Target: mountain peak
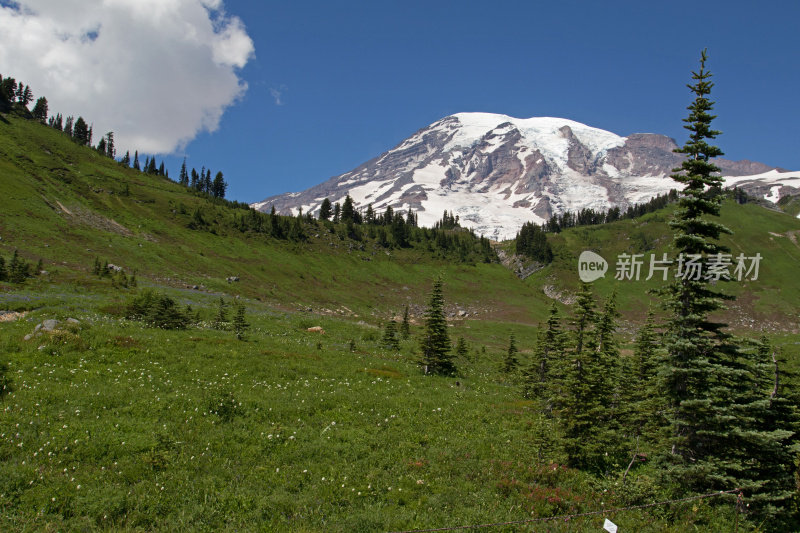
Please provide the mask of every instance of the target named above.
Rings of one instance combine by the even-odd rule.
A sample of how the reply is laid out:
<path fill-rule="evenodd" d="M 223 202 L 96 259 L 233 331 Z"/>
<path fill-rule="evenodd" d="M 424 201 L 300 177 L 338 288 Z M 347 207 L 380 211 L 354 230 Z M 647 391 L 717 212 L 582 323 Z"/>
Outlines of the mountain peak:
<path fill-rule="evenodd" d="M 370 204 L 379 212 L 389 206 L 398 211 L 416 210 L 421 225 L 432 226 L 446 210 L 459 215 L 461 224 L 496 240 L 512 238 L 524 222 L 542 223 L 555 214 L 587 208 L 603 210 L 613 207 L 627 208 L 677 187 L 670 177 L 672 169 L 680 165 L 683 156 L 673 153 L 675 140 L 656 134 L 635 134 L 625 137 L 569 119 L 550 117 L 515 118 L 508 115 L 478 112 L 463 112 L 447 116 L 418 131 L 385 153 L 353 170 L 302 192 L 272 197 L 252 205 L 257 209 L 268 211 L 273 205 L 279 213 L 316 212 L 324 198 L 341 202 L 349 193 L 358 209 Z M 727 184 L 741 183 L 744 188 L 775 201 L 783 194 L 800 190 L 800 173 L 778 173 L 773 167 L 748 161 L 736 162 L 719 159 L 715 161 L 727 178 Z"/>

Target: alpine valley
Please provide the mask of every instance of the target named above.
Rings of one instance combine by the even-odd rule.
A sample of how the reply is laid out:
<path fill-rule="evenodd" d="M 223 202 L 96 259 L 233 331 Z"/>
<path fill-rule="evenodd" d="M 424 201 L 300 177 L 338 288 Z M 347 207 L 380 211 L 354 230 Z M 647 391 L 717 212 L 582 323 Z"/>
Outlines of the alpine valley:
<path fill-rule="evenodd" d="M 323 199 L 342 203 L 348 193 L 357 208 L 392 209 L 402 211 L 415 210 L 421 225 L 432 226 L 446 209 L 458 216 L 461 225 L 472 229 L 478 234 L 498 240 L 511 239 L 525 222 L 543 223 L 553 215 L 585 209 L 604 210 L 614 207 L 624 209 L 675 189 L 676 183 L 669 177 L 684 157 L 674 152 L 677 146 L 673 139 L 660 134 L 636 133 L 624 137 L 567 119 L 544 117 L 522 119 L 492 113 L 459 113 L 444 118 L 418 131 L 390 150 L 350 171 L 304 191 L 273 196 L 251 205 L 261 211 L 270 211 L 273 206 L 279 214 L 317 213 Z M 726 186 L 737 186 L 751 195 L 776 203 L 780 198 L 800 192 L 800 172 L 792 172 L 748 160 L 734 161 L 720 158 L 715 161 L 725 179 Z"/>

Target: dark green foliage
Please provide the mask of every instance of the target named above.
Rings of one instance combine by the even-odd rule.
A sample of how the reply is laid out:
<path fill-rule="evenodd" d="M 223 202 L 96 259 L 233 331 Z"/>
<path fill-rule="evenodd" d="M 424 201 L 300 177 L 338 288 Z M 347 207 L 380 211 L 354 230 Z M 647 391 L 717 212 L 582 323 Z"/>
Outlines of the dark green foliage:
<path fill-rule="evenodd" d="M 5 396 L 12 391 L 11 380 L 8 374 L 8 366 L 4 362 L 0 362 L 0 400 Z"/>
<path fill-rule="evenodd" d="M 139 171 L 141 170 L 141 168 L 138 156 L 138 150 L 136 150 L 134 156 L 132 169 Z"/>
<path fill-rule="evenodd" d="M 217 173 L 211 185 L 211 195 L 216 198 L 224 198 L 226 193 L 227 184 L 224 180 L 222 171 Z"/>
<path fill-rule="evenodd" d="M 330 220 L 332 213 L 332 209 L 330 200 L 326 197 L 322 202 L 320 208 L 319 215 L 319 219 L 325 221 Z"/>
<path fill-rule="evenodd" d="M 185 186 L 189 186 L 189 175 L 187 171 L 186 162 L 186 158 L 184 158 L 181 167 L 179 175 L 179 179 L 178 181 L 181 185 Z"/>
<path fill-rule="evenodd" d="M 437 229 L 451 230 L 460 227 L 459 222 L 459 217 L 445 210 L 442 219 L 434 224 L 434 228 Z"/>
<path fill-rule="evenodd" d="M 654 197 L 647 202 L 630 206 L 623 213 L 618 206 L 605 211 L 597 211 L 587 207 L 576 213 L 566 211 L 561 214 L 555 214 L 543 225 L 542 229 L 547 232 L 557 233 L 565 229 L 582 226 L 603 224 L 625 219 L 634 219 L 663 208 L 678 200 L 678 193 L 674 189 L 665 194 Z"/>
<path fill-rule="evenodd" d="M 753 386 L 743 388 L 742 392 L 752 394 L 752 400 L 746 407 L 744 420 L 746 424 L 738 433 L 745 442 L 738 458 L 745 467 L 739 475 L 738 485 L 746 489 L 750 506 L 749 510 L 759 522 L 764 521 L 766 531 L 797 531 L 800 526 L 800 517 L 798 513 L 797 462 L 800 455 L 800 413 L 798 409 L 800 398 L 795 388 L 786 386 L 789 377 L 795 384 L 797 376 L 785 372 L 786 362 L 763 336 L 755 347 L 747 352 L 753 357 L 751 363 L 755 370 Z"/>
<path fill-rule="evenodd" d="M 459 337 L 457 341 L 455 351 L 457 356 L 464 359 L 468 356 L 468 347 L 466 342 L 463 337 Z"/>
<path fill-rule="evenodd" d="M 339 220 L 344 223 L 351 222 L 355 222 L 355 212 L 352 198 L 347 194 L 341 209 Z"/>
<path fill-rule="evenodd" d="M 221 296 L 219 299 L 217 312 L 213 321 L 212 326 L 216 329 L 225 329 L 228 325 L 227 304 Z"/>
<path fill-rule="evenodd" d="M 400 327 L 400 334 L 403 339 L 408 339 L 410 335 L 409 307 L 406 305 L 404 309 L 402 320 Z"/>
<path fill-rule="evenodd" d="M 23 283 L 27 278 L 31 277 L 31 265 L 20 257 L 17 250 L 15 250 L 10 261 L 9 262 L 6 269 L 6 276 L 7 280 L 13 283 Z"/>
<path fill-rule="evenodd" d="M 443 283 L 441 277 L 437 277 L 434 282 L 425 316 L 425 329 L 421 343 L 422 357 L 420 363 L 424 368 L 426 373 L 449 375 L 455 374 L 456 369 L 451 352 L 451 345 L 447 330 L 447 324 L 444 313 L 444 301 L 442 287 Z"/>
<path fill-rule="evenodd" d="M 656 441 L 661 429 L 666 425 L 663 419 L 663 404 L 660 394 L 657 372 L 659 363 L 657 349 L 660 342 L 660 336 L 655 328 L 655 320 L 653 312 L 649 311 L 645 324 L 640 328 L 635 341 L 633 356 L 624 360 L 621 379 L 622 387 L 620 394 L 622 405 L 621 419 L 627 433 L 631 435 L 641 435 L 652 441 Z"/>
<path fill-rule="evenodd" d="M 524 396 L 530 398 L 537 398 L 542 400 L 545 412 L 551 412 L 554 398 L 561 397 L 560 387 L 565 361 L 565 341 L 558 309 L 554 302 L 551 307 L 546 329 L 540 333 L 537 344 L 534 361 L 524 374 Z"/>
<path fill-rule="evenodd" d="M 546 234 L 542 228 L 538 225 L 527 221 L 522 227 L 516 237 L 515 246 L 516 253 L 520 255 L 524 255 L 536 261 L 546 264 L 552 262 L 553 258 L 552 248 L 548 242 Z"/>
<path fill-rule="evenodd" d="M 41 97 L 37 99 L 37 100 L 32 111 L 33 118 L 44 124 L 47 122 L 48 116 L 48 103 L 46 97 Z"/>
<path fill-rule="evenodd" d="M 249 327 L 245 317 L 245 308 L 244 304 L 240 303 L 236 307 L 236 312 L 234 316 L 233 323 L 233 328 L 235 333 L 238 340 L 244 340 L 246 331 Z"/>
<path fill-rule="evenodd" d="M 399 341 L 397 337 L 397 326 L 396 322 L 393 318 L 386 323 L 384 334 L 381 343 L 383 347 L 390 350 L 397 351 L 400 349 L 400 345 Z"/>
<path fill-rule="evenodd" d="M 81 146 L 86 146 L 90 144 L 89 128 L 87 124 L 83 118 L 79 116 L 75 122 L 73 127 L 72 134 L 73 139 Z"/>
<path fill-rule="evenodd" d="M 17 84 L 15 78 L 9 77 L 0 78 L 0 100 L 8 104 L 8 103 L 12 102 L 15 97 Z"/>
<path fill-rule="evenodd" d="M 712 287 L 709 280 L 684 277 L 672 282 L 665 291 L 666 305 L 670 313 L 665 339 L 668 354 L 662 374 L 666 376 L 665 391 L 672 429 L 671 446 L 672 475 L 684 485 L 694 490 L 706 490 L 719 487 L 732 481 L 724 473 L 720 454 L 731 445 L 727 438 L 734 407 L 729 384 L 744 379 L 746 372 L 737 361 L 736 348 L 722 330 L 724 324 L 709 320 L 709 315 L 721 308 L 725 295 Z M 705 70 L 706 55 L 703 51 L 699 71 L 693 73 L 694 85 L 689 86 L 695 95 L 685 127 L 691 132 L 689 141 L 676 151 L 689 156 L 672 177 L 684 186 L 674 220 L 670 224 L 674 231 L 677 251 L 684 254 L 703 254 L 700 264 L 707 265 L 708 255 L 727 251 L 716 241 L 722 233 L 730 233 L 729 229 L 706 217 L 719 215 L 721 197 L 705 195 L 706 187 L 720 187 L 723 179 L 714 175 L 720 169 L 708 160 L 722 154 L 722 150 L 706 142 L 720 134 L 709 126 L 714 116 L 709 113 L 714 103 L 707 98 L 713 85 L 710 81 L 711 74 Z"/>
<path fill-rule="evenodd" d="M 503 371 L 506 373 L 512 373 L 517 369 L 518 365 L 517 355 L 518 351 L 516 344 L 515 338 L 512 333 L 509 340 L 509 344 L 503 364 Z"/>
<path fill-rule="evenodd" d="M 63 130 L 63 118 L 60 112 L 56 114 L 56 115 L 48 119 L 48 125 L 54 129 L 61 131 Z"/>
<path fill-rule="evenodd" d="M 152 327 L 163 329 L 185 329 L 188 325 L 188 318 L 171 298 L 167 295 L 148 289 L 140 292 L 126 305 L 125 314 L 126 318 L 143 322 Z"/>
<path fill-rule="evenodd" d="M 558 402 L 562 424 L 564 428 L 564 443 L 570 465 L 579 468 L 604 473 L 614 462 L 619 452 L 620 441 L 615 411 L 614 385 L 618 352 L 612 337 L 616 326 L 617 311 L 613 295 L 607 302 L 599 317 L 596 311 L 594 297 L 588 284 L 583 283 L 577 298 L 573 326 L 574 348 L 564 372 L 562 395 Z"/>
<path fill-rule="evenodd" d="M 106 143 L 106 150 L 105 155 L 113 160 L 116 156 L 116 150 L 114 138 L 114 133 L 111 131 L 105 135 Z"/>

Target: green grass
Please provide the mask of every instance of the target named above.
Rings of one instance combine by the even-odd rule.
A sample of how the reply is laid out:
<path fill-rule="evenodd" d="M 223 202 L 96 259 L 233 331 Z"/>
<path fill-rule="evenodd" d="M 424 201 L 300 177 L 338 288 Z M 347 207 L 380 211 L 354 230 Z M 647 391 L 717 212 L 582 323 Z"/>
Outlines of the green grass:
<path fill-rule="evenodd" d="M 515 335 L 522 367 L 531 363 L 538 328 L 552 301 L 543 290 L 567 300 L 577 287 L 577 255 L 593 248 L 609 259 L 621 252 L 669 251 L 668 210 L 608 225 L 568 230 L 552 237 L 557 259 L 523 282 L 499 264 L 454 263 L 417 249 L 385 250 L 367 243 L 363 251 L 320 227 L 302 244 L 238 232 L 228 222 L 232 209 L 195 195 L 166 180 L 128 170 L 43 126 L 10 117 L 0 124 L 0 256 L 9 257 L 15 248 L 32 263 L 43 257 L 47 274 L 18 285 L 0 283 L 0 310 L 28 312 L 21 320 L 0 323 L 0 349 L 15 391 L 0 400 L 0 530 L 206 530 L 379 531 L 512 521 L 617 507 L 669 498 L 652 464 L 637 464 L 623 483 L 624 463 L 600 477 L 565 468 L 558 427 L 520 396 L 520 377 L 499 371 L 511 333 Z M 800 229 L 798 219 L 753 205 L 725 205 L 722 220 L 736 231 L 730 248 L 765 256 L 760 281 L 729 286 L 741 297 L 728 316 L 752 318 L 734 325 L 750 334 L 765 330 L 797 366 L 798 247 L 792 239 Z M 201 312 L 201 323 L 185 331 L 157 331 L 121 318 L 124 305 L 135 293 L 89 273 L 96 257 L 136 271 L 139 287 L 154 287 Z M 422 315 L 433 278 L 442 272 L 451 339 L 466 338 L 470 352 L 454 378 L 423 376 L 415 360 Z M 623 531 L 731 531 L 737 518 L 730 498 L 671 505 L 608 515 Z M 612 281 L 608 276 L 594 285 L 604 298 L 616 287 L 625 319 L 621 335 L 627 344 L 654 298 L 644 292 L 658 283 Z M 245 303 L 251 327 L 245 342 L 209 326 L 220 296 Z M 407 306 L 412 309 L 412 337 L 395 353 L 380 348 L 381 324 Z M 23 340 L 43 319 L 73 317 L 82 323 L 64 332 Z M 601 517 L 546 523 L 548 531 L 598 531 Z M 216 233 L 186 228 L 196 207 L 201 207 Z M 325 335 L 306 331 L 312 326 L 323 326 Z M 238 284 L 224 281 L 230 275 L 241 276 Z"/>
<path fill-rule="evenodd" d="M 416 365 L 412 341 L 405 341 L 399 354 L 379 348 L 379 330 L 352 320 L 278 311 L 252 299 L 246 302 L 251 329 L 246 342 L 236 341 L 233 333 L 200 327 L 181 332 L 156 330 L 97 311 L 104 298 L 88 303 L 79 293 L 68 297 L 54 285 L 52 299 L 20 320 L 0 325 L 0 341 L 8 358 L 15 391 L 3 400 L 0 422 L 0 527 L 7 530 L 62 529 L 172 529 L 336 531 L 378 531 L 513 520 L 626 505 L 639 492 L 658 494 L 651 473 L 640 469 L 623 489 L 618 478 L 625 465 L 605 480 L 564 468 L 555 442 L 558 430 L 520 398 L 518 380 L 500 374 L 501 351 L 473 349 L 456 378 L 425 377 Z M 705 525 L 710 515 L 730 525 L 727 506 L 694 512 L 689 506 L 676 506 L 653 525 L 654 515 L 631 512 L 619 515 L 617 523 L 641 531 L 669 531 L 669 517 Z M 82 325 L 68 333 L 22 340 L 43 318 L 76 316 Z M 478 338 L 494 334 L 497 344 L 506 344 L 511 325 L 467 322 L 451 329 Z M 208 318 L 214 313 L 215 300 L 193 301 Z M 596 530 L 596 520 L 577 521 L 571 530 Z M 325 335 L 306 331 L 312 324 L 324 327 Z M 349 351 L 349 339 L 355 340 L 356 352 Z"/>

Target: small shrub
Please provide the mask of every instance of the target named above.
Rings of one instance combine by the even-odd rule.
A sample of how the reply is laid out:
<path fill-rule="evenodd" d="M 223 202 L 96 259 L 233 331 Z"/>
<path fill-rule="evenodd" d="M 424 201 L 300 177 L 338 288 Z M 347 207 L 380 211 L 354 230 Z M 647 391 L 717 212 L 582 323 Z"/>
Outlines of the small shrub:
<path fill-rule="evenodd" d="M 172 299 L 167 295 L 148 289 L 140 292 L 127 305 L 125 311 L 125 318 L 141 321 L 152 327 L 163 329 L 186 329 L 189 321 L 187 317 Z"/>

